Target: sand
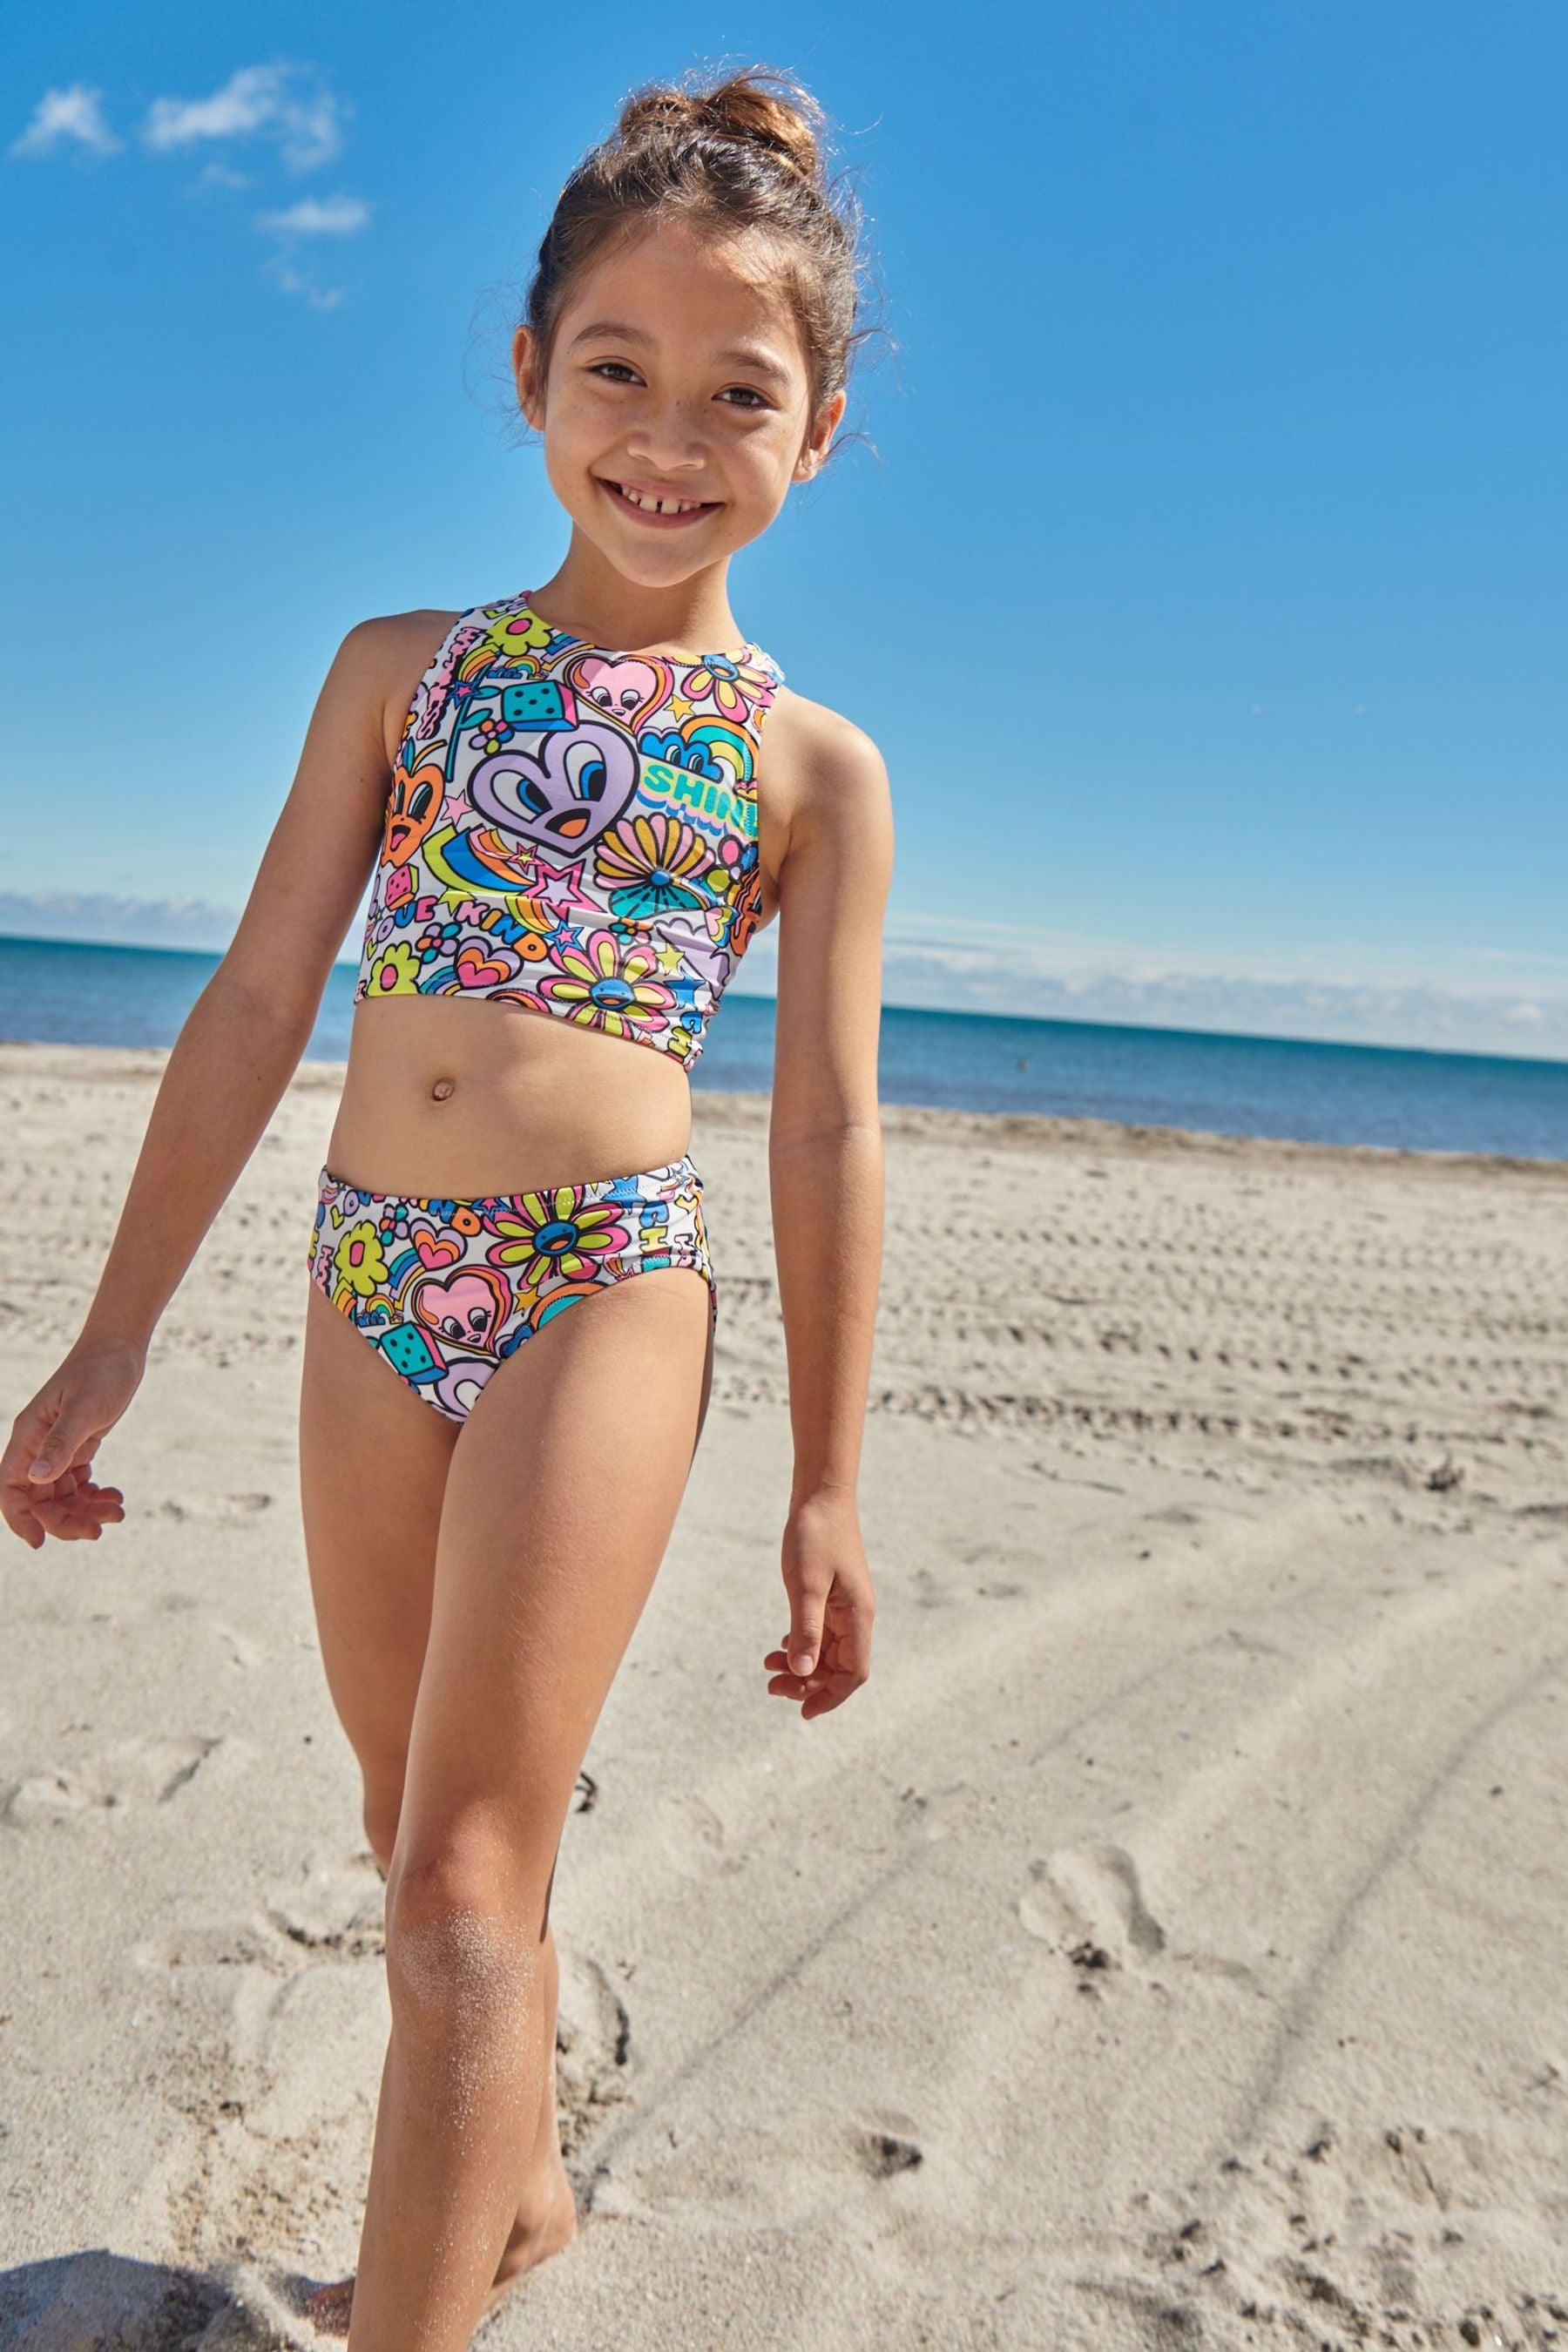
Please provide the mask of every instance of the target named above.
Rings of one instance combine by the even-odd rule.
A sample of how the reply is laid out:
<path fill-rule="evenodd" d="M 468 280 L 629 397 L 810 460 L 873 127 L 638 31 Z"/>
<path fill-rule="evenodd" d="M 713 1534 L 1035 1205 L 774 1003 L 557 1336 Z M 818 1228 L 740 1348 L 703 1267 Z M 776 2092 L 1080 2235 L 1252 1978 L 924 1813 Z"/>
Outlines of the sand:
<path fill-rule="evenodd" d="M 1568 2344 L 1568 1166 L 1194 1138 L 1100 1124 L 887 1108 L 889 1239 L 861 1496 L 879 1604 L 872 1681 L 816 1724 L 766 1695 L 758 1658 L 783 1629 L 777 1543 L 790 1477 L 784 1360 L 768 1237 L 764 1097 L 697 1095 L 694 1134 L 722 1289 L 710 1417 L 667 1561 L 592 1743 L 556 1878 L 563 2133 L 582 2230 L 487 2323 L 486 2352 L 1215 2347 Z M 158 1332 L 148 1379 L 99 1464 L 127 1493 L 128 1519 L 97 1546 L 3 1547 L 6 1671 L 0 1687 L 0 2343 L 17 2347 L 310 2345 L 301 2287 L 353 2267 L 384 2030 L 380 1887 L 315 1646 L 294 1484 L 303 1243 L 342 1069 L 303 1069 Z M 0 1046 L 5 1422 L 72 1339 L 110 1235 L 163 1059 L 156 1053 Z"/>

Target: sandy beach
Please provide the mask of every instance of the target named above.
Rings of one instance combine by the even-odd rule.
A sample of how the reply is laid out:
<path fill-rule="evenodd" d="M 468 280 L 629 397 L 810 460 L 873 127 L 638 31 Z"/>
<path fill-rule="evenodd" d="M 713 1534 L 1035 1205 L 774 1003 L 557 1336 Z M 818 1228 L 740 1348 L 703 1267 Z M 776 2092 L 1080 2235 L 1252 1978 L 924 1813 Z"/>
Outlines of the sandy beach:
<path fill-rule="evenodd" d="M 582 2227 L 481 2331 L 489 2352 L 1187 2351 L 1187 2347 L 1568 2346 L 1568 1164 L 1416 1156 L 889 1107 L 887 1262 L 860 1496 L 879 1603 L 873 1678 L 841 1711 L 810 1725 L 766 1694 L 760 1657 L 784 1627 L 777 1552 L 790 1477 L 784 1353 L 768 1233 L 765 1097 L 696 1094 L 694 1136 L 721 1286 L 712 1407 L 671 1548 L 591 1747 L 556 1877 L 563 2136 Z M 353 2266 L 384 2034 L 381 1887 L 315 1647 L 294 1475 L 304 1245 L 342 1068 L 305 1066 L 161 1326 L 145 1384 L 98 1462 L 128 1512 L 97 1546 L 4 1544 L 0 1763 L 0 2343 L 19 2352 L 313 2344 L 300 2294 Z M 153 1052 L 0 1045 L 5 1424 L 74 1337 L 108 1244 L 163 1059 Z"/>

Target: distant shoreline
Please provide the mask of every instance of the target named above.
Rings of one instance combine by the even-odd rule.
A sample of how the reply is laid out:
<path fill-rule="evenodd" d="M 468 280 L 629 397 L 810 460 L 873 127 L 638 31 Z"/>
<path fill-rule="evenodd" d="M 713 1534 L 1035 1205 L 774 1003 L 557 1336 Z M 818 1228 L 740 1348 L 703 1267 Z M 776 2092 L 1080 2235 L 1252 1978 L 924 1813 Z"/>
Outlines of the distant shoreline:
<path fill-rule="evenodd" d="M 886 1139 L 960 1140 L 968 1133 L 980 1147 L 1022 1153 L 1095 1150 L 1122 1160 L 1250 1160 L 1260 1165 L 1364 1169 L 1399 1174 L 1501 1176 L 1552 1185 L 1568 1184 L 1568 1158 L 1307 1140 L 1073 1116 L 965 1109 L 884 1099 L 880 1107 Z M 171 1048 L 55 1044 L 0 1037 L 0 1076 L 43 1078 L 74 1083 L 119 1082 L 159 1075 Z M 769 1097 L 765 1090 L 710 1087 L 692 1091 L 694 1126 L 765 1132 Z M 325 1092 L 341 1089 L 347 1068 L 345 1061 L 306 1056 L 300 1063 L 289 1086 L 299 1091 Z"/>

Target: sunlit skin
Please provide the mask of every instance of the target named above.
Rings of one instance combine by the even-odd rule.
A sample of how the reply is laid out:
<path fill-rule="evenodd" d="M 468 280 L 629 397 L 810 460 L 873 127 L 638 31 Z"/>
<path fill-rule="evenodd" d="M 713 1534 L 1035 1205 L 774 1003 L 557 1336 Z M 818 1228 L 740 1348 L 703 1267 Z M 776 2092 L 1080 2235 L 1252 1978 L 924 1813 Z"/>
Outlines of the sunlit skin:
<path fill-rule="evenodd" d="M 574 528 L 562 566 L 535 593 L 542 615 L 615 650 L 721 650 L 743 642 L 727 597 L 729 559 L 768 528 L 793 487 L 818 472 L 846 408 L 841 389 L 814 411 L 806 352 L 778 280 L 777 257 L 768 240 L 750 232 L 715 243 L 692 226 L 678 223 L 617 238 L 573 285 L 555 326 L 542 383 L 539 353 L 526 326 L 514 335 L 513 362 L 521 409 L 542 436 L 546 474 Z M 627 501 L 624 490 L 698 504 L 691 515 L 647 514 Z"/>
<path fill-rule="evenodd" d="M 745 642 L 729 604 L 728 564 L 822 467 L 845 411 L 844 393 L 816 399 L 807 352 L 769 239 L 674 222 L 619 234 L 574 281 L 544 356 L 521 327 L 511 345 L 518 397 L 572 528 L 565 557 L 529 598 L 540 615 L 593 644 L 621 652 L 717 653 Z M 806 1163 L 846 1103 L 867 1129 L 880 918 L 891 847 L 884 770 L 858 729 L 784 688 L 770 718 L 768 842 L 791 876 L 792 961 L 780 960 L 797 1010 L 774 1080 L 774 1130 L 785 1168 L 773 1211 L 780 1269 L 813 1263 L 791 1225 L 824 1227 Z M 361 1008 L 353 1046 L 384 1123 L 363 1128 L 366 1154 L 425 1150 L 427 1129 L 402 1136 L 404 1093 L 472 1098 L 463 1151 L 574 1150 L 573 1135 L 613 1099 L 629 1121 L 656 1111 L 654 1083 L 686 1086 L 679 1070 L 538 1022 L 489 1028 L 476 1010 L 433 999 Z M 804 1392 L 828 1400 L 801 1418 L 783 1564 L 795 1619 L 762 1662 L 769 1691 L 811 1718 L 841 1706 L 868 1677 L 873 1600 L 853 1489 L 864 1380 L 837 1378 L 846 1285 L 834 1273 L 784 1303 Z M 373 813 L 379 842 L 397 733 L 432 641 L 457 614 L 425 613 L 361 625 L 362 670 L 321 709 L 321 749 L 309 755 L 247 919 L 269 953 L 305 895 L 298 876 L 340 861 L 346 874 Z M 121 1491 L 92 1481 L 93 1453 L 128 1405 L 146 1368 L 143 1330 L 122 1341 L 112 1320 L 91 1330 L 17 1422 L 0 1466 L 0 1512 L 21 1540 L 93 1539 L 125 1513 Z M 450 2084 L 444 2065 L 405 2030 L 380 2105 L 359 2314 L 352 2278 L 318 2290 L 304 2306 L 321 2330 L 384 2342 L 431 2256 L 407 2215 L 456 2208 L 452 2152 L 428 2126 Z M 498 2179 L 525 2181 L 485 2309 L 519 2276 L 571 2242 L 577 2219 L 558 2143 L 552 2066 L 556 1960 L 545 1893 L 529 2079 L 544 2078 L 532 2141 L 461 2177 L 462 2229 L 490 2266 L 519 2191 L 492 2211 Z M 340 1563 L 324 1539 L 311 1574 L 341 1578 L 340 1685 L 375 1738 L 355 1746 L 365 1775 L 367 1834 L 387 1876 L 390 1923 L 405 1844 L 400 1769 L 372 1770 L 367 1755 L 409 1745 L 390 1686 L 404 1633 L 416 1650 L 419 1626 L 361 1639 L 359 1610 L 384 1610 L 389 1561 L 405 1538 L 391 1504 L 367 1601 L 354 1582 L 366 1545 L 357 1523 Z M 375 1368 L 362 1401 L 361 1342 L 311 1289 L 308 1420 L 322 1458 L 395 1449 L 409 1515 L 437 1517 L 453 1432 L 398 1422 L 407 1403 Z M 621 1320 L 628 1382 L 646 1378 L 653 1316 L 670 1318 L 662 1391 L 684 1378 L 701 1302 L 629 1284 L 595 1307 L 600 1346 Z M 517 1446 L 481 1409 L 466 1440 L 470 1486 L 504 1493 Z M 635 1496 L 646 1486 L 655 1561 L 674 1500 L 658 1498 L 653 1462 L 627 1485 L 626 1543 L 643 1541 Z M 334 901 L 283 966 L 325 965 L 349 911 Z M 489 1726 L 478 1691 L 465 1698 L 463 1755 Z M 63 1459 L 51 1478 L 29 1475 L 47 1441 Z M 873 1183 L 853 1151 L 838 1163 L 864 1193 Z M 524 1350 L 509 1372 L 521 1399 L 532 1359 Z M 637 498 L 691 507 L 679 516 L 640 510 Z M 192 1099 L 211 1091 L 192 1047 Z M 533 1895 L 531 1846 L 512 1874 Z M 593 1641 L 579 1642 L 577 1662 L 594 1682 Z M 574 1334 L 570 1318 L 554 1357 L 563 1372 Z M 619 1652 L 605 1631 L 605 1685 Z M 493 1743 L 505 1755 L 512 1716 Z"/>

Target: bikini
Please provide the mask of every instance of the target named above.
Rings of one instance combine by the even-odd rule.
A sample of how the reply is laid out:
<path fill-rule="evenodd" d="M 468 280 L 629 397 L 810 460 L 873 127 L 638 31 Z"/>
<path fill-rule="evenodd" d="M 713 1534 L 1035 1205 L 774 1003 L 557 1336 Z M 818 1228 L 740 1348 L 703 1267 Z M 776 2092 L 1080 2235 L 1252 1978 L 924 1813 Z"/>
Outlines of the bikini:
<path fill-rule="evenodd" d="M 391 782 L 380 857 L 363 939 L 354 1000 L 432 993 L 490 1000 L 598 1030 L 696 1064 L 722 992 L 762 918 L 755 765 L 762 729 L 784 674 L 760 648 L 681 658 L 606 651 L 543 622 L 522 595 L 465 611 L 445 636 L 416 687 Z M 452 1421 L 462 1423 L 497 1366 L 549 1320 L 605 1286 L 639 1272 L 684 1265 L 703 1274 L 714 1321 L 718 1293 L 701 1205 L 702 1180 L 689 1154 L 644 1171 L 531 1192 L 463 1200 L 363 1192 L 322 1169 L 309 1259 L 311 1278 L 409 1387 Z"/>

